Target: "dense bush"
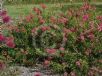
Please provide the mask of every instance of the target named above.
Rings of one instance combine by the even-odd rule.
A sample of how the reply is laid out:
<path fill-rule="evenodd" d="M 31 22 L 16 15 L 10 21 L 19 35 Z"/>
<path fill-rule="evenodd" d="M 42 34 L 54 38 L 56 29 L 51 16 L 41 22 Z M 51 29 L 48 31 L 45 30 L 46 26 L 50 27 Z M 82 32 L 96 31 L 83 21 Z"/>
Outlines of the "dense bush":
<path fill-rule="evenodd" d="M 69 9 L 64 12 L 59 13 L 55 13 L 57 14 L 53 15 L 52 12 L 48 12 L 48 14 L 43 13 L 47 10 L 47 6 L 45 4 L 41 4 L 39 8 L 38 7 L 34 7 L 32 13 L 23 18 L 21 18 L 15 22 L 17 24 L 11 24 L 11 18 L 10 18 L 6 15 L 4 11 L 2 12 L 1 13 L 2 20 L 3 25 L 1 27 L 3 28 L 1 33 L 0 36 L 1 47 L 0 52 L 1 50 L 1 55 L 5 57 L 13 63 L 19 64 L 23 64 L 27 66 L 31 66 L 37 64 L 41 64 L 45 67 L 52 69 L 53 69 L 53 72 L 58 73 L 67 73 L 71 75 L 72 76 L 91 76 L 96 75 L 101 73 L 102 65 L 102 21 L 102 16 L 98 15 L 97 16 L 97 12 L 95 12 L 96 8 L 88 3 L 84 3 L 80 8 L 73 9 Z M 11 37 L 8 39 L 9 35 Z M 6 18 L 6 19 L 3 18 L 7 17 Z M 9 44 L 6 43 L 9 42 Z"/>

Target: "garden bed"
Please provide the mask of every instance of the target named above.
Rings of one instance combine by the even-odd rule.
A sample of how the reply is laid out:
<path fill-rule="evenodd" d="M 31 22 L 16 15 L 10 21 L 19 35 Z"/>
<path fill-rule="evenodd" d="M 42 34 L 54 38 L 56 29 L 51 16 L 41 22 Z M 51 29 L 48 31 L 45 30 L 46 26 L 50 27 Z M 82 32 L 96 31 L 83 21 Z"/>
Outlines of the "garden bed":
<path fill-rule="evenodd" d="M 24 8 L 22 8 L 18 6 L 17 8 L 18 9 L 14 10 L 16 12 L 16 18 L 11 18 L 13 17 L 8 14 L 12 15 L 12 12 L 10 13 L 14 9 L 16 9 L 12 6 L 8 7 L 10 11 L 9 12 L 9 13 L 7 11 L 3 9 L 0 13 L 1 22 L 0 23 L 0 72 L 1 76 L 9 76 L 13 75 L 13 76 L 17 75 L 26 76 L 55 76 L 101 76 L 102 74 L 102 22 L 102 12 L 89 2 L 86 2 L 76 7 L 74 7 L 73 3 L 69 8 L 69 5 L 60 3 L 52 5 L 52 4 L 48 4 L 48 5 L 42 3 L 38 5 L 33 6 L 33 5 L 30 6 L 30 10 L 28 5 L 28 7 L 24 6 Z M 19 9 L 20 9 L 19 13 L 15 10 Z M 18 15 L 20 13 L 19 17 Z M 16 65 L 19 64 L 19 66 Z"/>

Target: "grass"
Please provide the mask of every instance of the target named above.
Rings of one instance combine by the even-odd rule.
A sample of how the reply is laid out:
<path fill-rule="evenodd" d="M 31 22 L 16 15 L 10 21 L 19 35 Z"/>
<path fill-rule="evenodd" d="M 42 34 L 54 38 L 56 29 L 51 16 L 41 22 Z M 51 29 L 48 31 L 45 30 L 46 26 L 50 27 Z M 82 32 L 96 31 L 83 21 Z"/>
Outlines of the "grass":
<path fill-rule="evenodd" d="M 31 11 L 32 13 L 32 8 L 35 7 L 39 7 L 39 5 L 37 4 L 25 4 L 27 5 L 23 4 L 24 5 L 20 4 L 18 5 L 6 5 L 5 7 L 7 10 L 10 16 L 13 16 L 11 17 L 15 18 L 19 16 L 24 16 L 30 13 Z M 68 3 L 64 3 L 62 8 L 61 9 L 60 4 L 56 3 L 54 4 L 45 4 L 48 6 L 46 12 L 44 13 L 47 13 L 49 11 L 54 11 L 52 12 L 56 11 L 54 12 L 60 12 L 65 10 L 71 7 L 72 9 L 72 7 L 76 7 L 77 5 L 77 7 L 83 4 L 81 3 L 72 3 L 74 4 Z M 102 3 L 91 3 L 97 7 L 97 11 L 101 10 L 102 12 Z M 100 13 L 102 13 L 101 11 Z"/>
<path fill-rule="evenodd" d="M 83 2 L 83 0 L 6 0 L 6 4 L 19 4 L 19 3 L 23 4 L 34 3 L 32 4 L 45 3 L 58 3 L 59 2 L 61 3 L 64 2 L 62 3 L 66 2 L 64 3 L 68 2 L 68 3 L 72 1 L 73 2 Z M 92 2 L 102 2 L 102 0 L 89 0 Z"/>

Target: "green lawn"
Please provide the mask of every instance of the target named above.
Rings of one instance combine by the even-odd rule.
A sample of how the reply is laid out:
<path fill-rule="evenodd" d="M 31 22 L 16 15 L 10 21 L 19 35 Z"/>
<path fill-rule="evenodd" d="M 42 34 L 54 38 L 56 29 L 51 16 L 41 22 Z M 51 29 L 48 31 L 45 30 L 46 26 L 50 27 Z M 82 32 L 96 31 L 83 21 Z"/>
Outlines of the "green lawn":
<path fill-rule="evenodd" d="M 24 5 L 18 4 L 20 5 L 5 5 L 5 7 L 7 10 L 10 16 L 12 16 L 14 18 L 22 15 L 26 15 L 31 12 L 32 12 L 32 8 L 35 7 L 39 7 L 39 5 L 35 4 L 37 5 L 33 4 L 30 4 Z M 59 4 L 45 4 L 47 5 L 47 9 L 46 9 L 45 13 L 48 13 L 48 11 L 59 12 L 63 11 L 71 7 L 72 9 L 72 7 L 76 7 L 77 5 L 77 7 L 83 4 L 81 3 L 72 3 L 74 4 L 69 3 L 65 3 L 62 5 L 64 5 L 62 9 Z M 102 10 L 102 3 L 93 3 L 91 4 L 96 5 L 97 9 L 98 10 Z"/>

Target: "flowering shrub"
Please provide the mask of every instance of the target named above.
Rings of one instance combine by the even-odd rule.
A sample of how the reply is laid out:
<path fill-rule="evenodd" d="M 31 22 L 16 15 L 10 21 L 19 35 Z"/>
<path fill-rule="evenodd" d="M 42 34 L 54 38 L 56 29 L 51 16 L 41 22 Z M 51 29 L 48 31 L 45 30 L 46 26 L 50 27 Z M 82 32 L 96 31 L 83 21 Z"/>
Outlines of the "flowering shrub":
<path fill-rule="evenodd" d="M 0 34 L 0 41 L 6 44 L 6 46 L 7 46 L 13 49 L 6 49 L 7 51 L 0 49 L 4 52 L 1 54 L 6 57 L 10 57 L 9 59 L 16 63 L 23 64 L 27 66 L 29 65 L 40 64 L 49 69 L 53 69 L 53 72 L 58 73 L 64 73 L 64 75 L 79 76 L 85 75 L 86 76 L 91 76 L 99 74 L 102 74 L 102 55 L 101 57 L 102 51 L 102 20 L 101 16 L 96 13 L 98 12 L 95 12 L 96 8 L 88 3 L 86 3 L 81 6 L 81 7 L 74 9 L 70 9 L 62 13 L 57 13 L 57 15 L 54 15 L 50 14 L 46 15 L 44 12 L 47 10 L 47 6 L 44 4 L 39 5 L 41 6 L 40 8 L 36 7 L 33 8 L 33 12 L 31 13 L 27 16 L 23 18 L 18 21 L 16 25 L 11 25 L 6 27 L 9 27 L 7 28 L 12 36 L 13 37 L 6 37 L 2 34 Z M 9 22 L 9 19 L 11 19 L 7 16 L 5 16 L 1 18 L 3 18 L 3 22 L 5 23 Z M 5 56 L 5 52 L 6 52 L 6 56 Z M 5 13 L 4 11 L 3 16 Z M 14 42 L 15 40 L 15 44 Z"/>

